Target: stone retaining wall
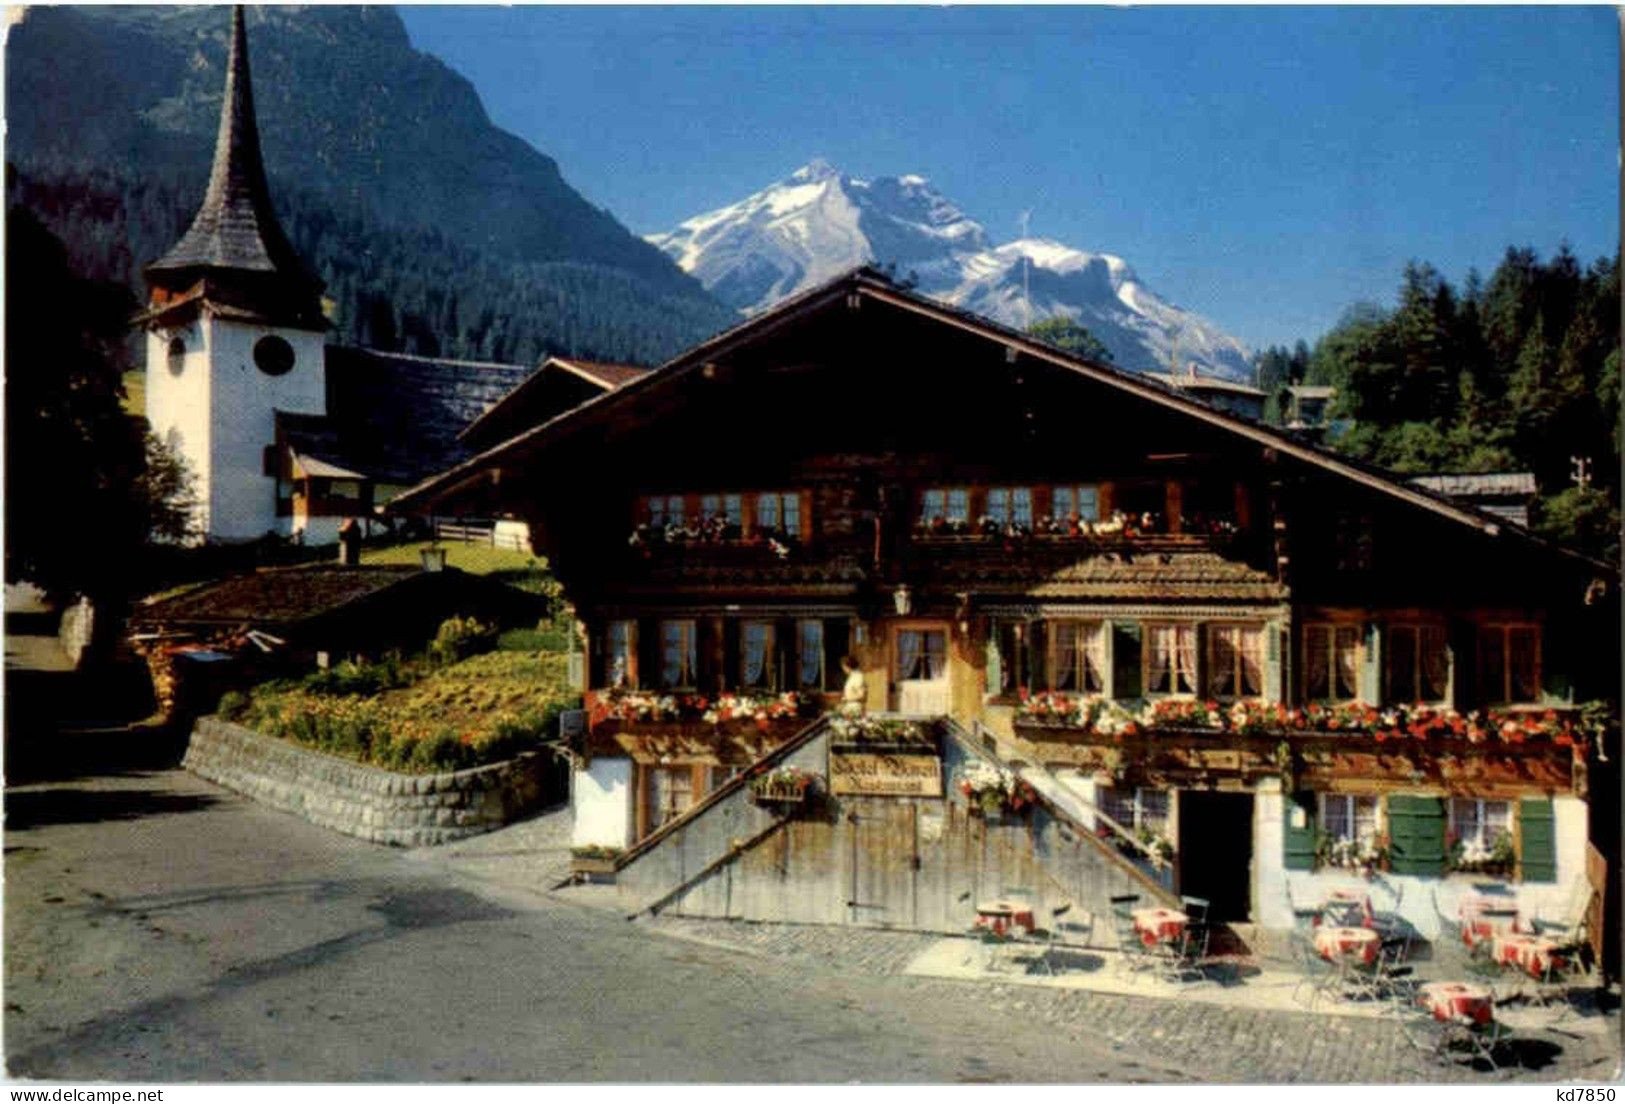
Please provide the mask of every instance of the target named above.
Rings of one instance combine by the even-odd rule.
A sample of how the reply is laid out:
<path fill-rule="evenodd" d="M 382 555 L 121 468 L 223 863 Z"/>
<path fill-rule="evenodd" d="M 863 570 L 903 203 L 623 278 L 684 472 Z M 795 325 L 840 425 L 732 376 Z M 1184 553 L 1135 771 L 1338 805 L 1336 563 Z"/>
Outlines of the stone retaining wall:
<path fill-rule="evenodd" d="M 198 776 L 321 826 L 375 842 L 409 847 L 439 844 L 493 830 L 540 806 L 544 796 L 544 761 L 541 753 L 524 753 L 513 760 L 458 772 L 420 775 L 400 774 L 347 761 L 252 731 L 211 715 L 197 721 L 182 765 Z"/>

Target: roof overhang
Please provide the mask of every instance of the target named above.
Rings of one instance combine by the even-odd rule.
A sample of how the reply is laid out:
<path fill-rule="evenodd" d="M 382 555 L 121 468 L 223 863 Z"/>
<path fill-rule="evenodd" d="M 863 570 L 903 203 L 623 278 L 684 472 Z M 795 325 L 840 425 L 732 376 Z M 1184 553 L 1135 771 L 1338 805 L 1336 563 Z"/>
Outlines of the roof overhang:
<path fill-rule="evenodd" d="M 864 267 L 787 300 L 768 311 L 699 344 L 641 378 L 596 397 L 412 487 L 390 504 L 393 510 L 422 512 L 486 480 L 488 475 L 525 451 L 564 439 L 612 414 L 618 406 L 661 388 L 668 388 L 735 351 L 838 303 L 854 309 L 866 301 L 879 303 L 1003 347 L 1007 363 L 1023 357 L 1107 386 L 1253 442 L 1271 453 L 1338 476 L 1388 497 L 1491 536 L 1510 535 L 1616 577 L 1620 568 L 1545 540 L 1497 516 L 1407 484 L 1388 473 L 1198 400 L 1170 385 L 1062 350 L 994 321 L 917 295 L 900 287 L 872 269 Z"/>

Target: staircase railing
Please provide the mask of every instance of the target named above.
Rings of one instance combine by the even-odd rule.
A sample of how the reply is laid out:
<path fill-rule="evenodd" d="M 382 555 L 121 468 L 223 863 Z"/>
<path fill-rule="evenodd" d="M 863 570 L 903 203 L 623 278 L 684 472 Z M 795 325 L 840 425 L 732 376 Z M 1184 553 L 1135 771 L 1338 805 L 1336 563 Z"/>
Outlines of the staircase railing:
<path fill-rule="evenodd" d="M 953 720 L 945 719 L 945 729 L 1031 785 L 1048 811 L 1093 845 L 1106 859 L 1169 904 L 1178 904 L 1171 882 L 1171 867 L 1160 861 L 1149 847 L 1137 839 L 1133 832 L 1077 794 L 1046 770 L 1009 764 L 999 752 L 997 738 L 979 721 L 973 722 L 974 736 Z M 1084 823 L 1088 818 L 1107 828 L 1111 838 L 1106 840 Z M 1135 852 L 1133 856 L 1125 852 L 1124 847 Z M 1076 805 L 1083 815 L 1073 809 L 1069 805 Z"/>

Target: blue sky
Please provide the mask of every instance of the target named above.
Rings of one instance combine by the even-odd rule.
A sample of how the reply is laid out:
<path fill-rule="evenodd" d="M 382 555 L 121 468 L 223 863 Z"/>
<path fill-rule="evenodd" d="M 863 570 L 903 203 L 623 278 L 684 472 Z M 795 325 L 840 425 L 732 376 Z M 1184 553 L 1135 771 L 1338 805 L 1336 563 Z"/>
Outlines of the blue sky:
<path fill-rule="evenodd" d="M 818 156 L 860 177 L 919 172 L 1002 242 L 1018 236 L 1020 211 L 1032 210 L 1032 234 L 1125 257 L 1152 289 L 1255 345 L 1318 337 L 1356 300 L 1390 302 L 1407 259 L 1428 260 L 1458 283 L 1472 265 L 1489 274 L 1508 245 L 1530 245 L 1546 256 L 1566 239 L 1584 262 L 1618 248 L 1618 22 L 1612 8 L 1319 8 L 727 7 L 697 8 L 401 7 L 412 41 L 471 79 L 494 121 L 557 159 L 568 182 L 639 234 L 669 228 L 686 217 L 740 199 Z"/>

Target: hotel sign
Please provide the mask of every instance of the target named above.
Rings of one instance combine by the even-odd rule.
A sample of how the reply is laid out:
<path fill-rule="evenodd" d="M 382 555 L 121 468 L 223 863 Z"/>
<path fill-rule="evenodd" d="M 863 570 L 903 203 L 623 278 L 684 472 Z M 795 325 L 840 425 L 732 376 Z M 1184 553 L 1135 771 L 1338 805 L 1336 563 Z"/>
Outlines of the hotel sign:
<path fill-rule="evenodd" d="M 938 797 L 943 795 L 940 759 L 933 753 L 880 753 L 831 750 L 829 770 L 830 793 L 837 795 L 868 796 L 915 796 Z"/>

